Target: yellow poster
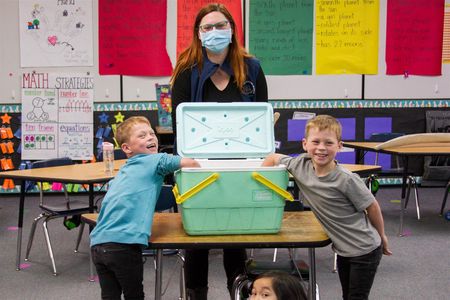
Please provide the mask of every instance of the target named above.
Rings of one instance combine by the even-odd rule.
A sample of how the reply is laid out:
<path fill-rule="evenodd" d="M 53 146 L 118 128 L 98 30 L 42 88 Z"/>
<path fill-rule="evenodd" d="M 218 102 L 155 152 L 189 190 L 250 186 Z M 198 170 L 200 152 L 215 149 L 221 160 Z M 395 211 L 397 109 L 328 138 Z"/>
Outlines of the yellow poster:
<path fill-rule="evenodd" d="M 317 0 L 316 15 L 316 74 L 377 74 L 378 60 L 379 4 L 379 0 Z"/>

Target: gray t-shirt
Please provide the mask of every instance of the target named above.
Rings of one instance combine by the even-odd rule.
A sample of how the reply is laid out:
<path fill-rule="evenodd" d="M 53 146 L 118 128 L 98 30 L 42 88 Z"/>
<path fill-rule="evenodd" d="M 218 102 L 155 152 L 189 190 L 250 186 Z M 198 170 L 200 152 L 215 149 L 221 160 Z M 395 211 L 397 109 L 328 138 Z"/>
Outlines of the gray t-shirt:
<path fill-rule="evenodd" d="M 294 158 L 287 156 L 281 158 L 280 163 L 286 165 L 288 170 L 294 176 L 295 181 L 299 188 L 301 196 L 305 199 L 320 222 L 333 243 L 333 248 L 336 253 L 345 257 L 353 257 L 363 255 L 369 253 L 381 245 L 381 239 L 378 233 L 369 220 L 366 214 L 365 209 L 372 204 L 375 199 L 359 176 L 345 169 L 338 164 L 336 168 L 325 176 L 319 177 L 315 174 L 312 162 L 307 153 Z"/>

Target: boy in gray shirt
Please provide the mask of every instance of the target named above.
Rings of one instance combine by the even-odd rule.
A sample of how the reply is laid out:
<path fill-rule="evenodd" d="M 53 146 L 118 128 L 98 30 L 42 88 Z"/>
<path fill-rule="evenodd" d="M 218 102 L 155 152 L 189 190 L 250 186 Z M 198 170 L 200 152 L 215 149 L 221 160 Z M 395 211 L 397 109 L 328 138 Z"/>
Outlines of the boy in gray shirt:
<path fill-rule="evenodd" d="M 368 299 L 370 291 L 382 254 L 391 255 L 388 245 L 388 241 L 384 231 L 384 223 L 379 204 L 359 176 L 341 167 L 335 160 L 336 154 L 342 147 L 341 137 L 342 133 L 341 124 L 333 117 L 326 115 L 320 115 L 308 121 L 305 131 L 305 137 L 302 142 L 305 153 L 295 158 L 279 154 L 271 154 L 263 161 L 263 166 L 272 166 L 280 164 L 284 164 L 293 176 L 302 196 L 308 203 L 333 243 L 333 249 L 337 254 L 338 271 L 343 293 L 343 299 Z"/>

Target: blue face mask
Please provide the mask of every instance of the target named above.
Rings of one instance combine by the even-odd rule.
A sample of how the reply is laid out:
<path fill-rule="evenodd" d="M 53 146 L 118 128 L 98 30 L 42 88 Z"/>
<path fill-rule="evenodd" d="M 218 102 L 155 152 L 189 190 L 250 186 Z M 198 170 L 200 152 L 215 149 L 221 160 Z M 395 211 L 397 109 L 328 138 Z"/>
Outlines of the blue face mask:
<path fill-rule="evenodd" d="M 214 53 L 219 53 L 223 51 L 231 42 L 231 37 L 232 35 L 230 27 L 229 29 L 219 30 L 213 30 L 206 32 L 200 32 L 200 38 L 202 42 L 202 46 Z"/>

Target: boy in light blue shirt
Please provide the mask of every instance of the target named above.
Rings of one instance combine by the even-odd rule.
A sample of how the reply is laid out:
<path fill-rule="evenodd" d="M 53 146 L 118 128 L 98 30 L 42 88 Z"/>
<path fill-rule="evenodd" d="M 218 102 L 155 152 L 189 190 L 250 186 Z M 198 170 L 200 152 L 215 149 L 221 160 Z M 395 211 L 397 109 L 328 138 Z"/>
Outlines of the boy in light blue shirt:
<path fill-rule="evenodd" d="M 100 282 L 102 299 L 121 299 L 121 294 L 124 294 L 125 299 L 144 299 L 143 278 L 142 249 L 148 246 L 148 241 L 151 234 L 151 227 L 155 207 L 165 175 L 169 174 L 182 167 L 199 167 L 199 163 L 192 159 L 175 156 L 164 153 L 158 153 L 158 140 L 148 120 L 144 117 L 131 117 L 118 126 L 115 137 L 128 159 L 115 178 L 110 182 L 109 187 L 102 204 L 96 227 L 91 234 L 91 254 Z"/>

